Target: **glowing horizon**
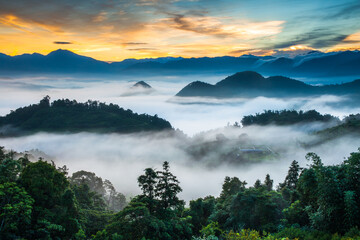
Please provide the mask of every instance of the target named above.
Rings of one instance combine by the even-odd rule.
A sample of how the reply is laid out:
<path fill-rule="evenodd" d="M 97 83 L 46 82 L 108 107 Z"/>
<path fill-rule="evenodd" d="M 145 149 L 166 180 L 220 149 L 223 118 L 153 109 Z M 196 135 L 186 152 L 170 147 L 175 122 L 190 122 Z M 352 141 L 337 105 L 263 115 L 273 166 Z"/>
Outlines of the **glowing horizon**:
<path fill-rule="evenodd" d="M 227 0 L 223 2 L 199 0 L 139 0 L 116 3 L 112 1 L 80 1 L 73 5 L 66 0 L 60 1 L 52 0 L 39 4 L 34 0 L 16 0 L 0 4 L 0 52 L 12 56 L 27 53 L 39 53 L 45 55 L 60 48 L 99 60 L 113 62 L 131 58 L 135 59 L 165 57 L 201 57 L 238 56 L 249 54 L 264 56 L 287 52 L 291 55 L 313 50 L 326 52 L 344 50 L 360 50 L 360 5 L 358 1 L 348 0 L 339 4 L 335 0 L 326 2 L 314 1 L 295 1 L 291 3 L 275 0 L 270 3 L 264 0 L 255 1 L 243 1 Z"/>

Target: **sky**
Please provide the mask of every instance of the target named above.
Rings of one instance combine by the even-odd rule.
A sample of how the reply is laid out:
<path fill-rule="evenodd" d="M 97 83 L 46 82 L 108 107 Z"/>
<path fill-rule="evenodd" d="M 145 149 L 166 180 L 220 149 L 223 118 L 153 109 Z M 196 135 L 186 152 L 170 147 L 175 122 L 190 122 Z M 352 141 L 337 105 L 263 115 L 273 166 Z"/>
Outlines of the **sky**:
<path fill-rule="evenodd" d="M 46 54 L 59 48 L 67 49 L 79 54 L 105 61 L 119 61 L 127 58 L 172 57 L 237 56 L 245 54 L 264 55 L 275 55 L 284 51 L 299 52 L 312 50 L 331 51 L 360 49 L 360 0 L 354 0 L 271 0 L 118 0 L 49 0 L 45 1 L 35 0 L 0 0 L 0 52 L 13 56 L 25 53 L 36 53 Z"/>

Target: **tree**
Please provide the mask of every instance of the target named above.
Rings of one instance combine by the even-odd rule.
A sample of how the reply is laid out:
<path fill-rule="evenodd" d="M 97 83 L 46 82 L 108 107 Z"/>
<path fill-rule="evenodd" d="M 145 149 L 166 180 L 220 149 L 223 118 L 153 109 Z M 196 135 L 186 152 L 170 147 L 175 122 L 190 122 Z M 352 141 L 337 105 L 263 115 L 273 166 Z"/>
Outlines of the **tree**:
<path fill-rule="evenodd" d="M 243 182 L 238 179 L 240 178 L 235 177 L 231 178 L 227 176 L 226 175 L 224 182 L 222 186 L 222 191 L 220 195 L 220 198 L 224 199 L 237 193 L 242 190 L 244 190 L 247 183 L 244 180 Z"/>
<path fill-rule="evenodd" d="M 139 240 L 148 235 L 149 227 L 152 221 L 152 218 L 146 204 L 135 201 L 131 201 L 127 207 L 125 207 L 123 211 L 121 211 L 115 215 L 114 220 L 110 223 L 106 229 L 109 234 L 117 233 L 124 236 L 124 240 Z"/>
<path fill-rule="evenodd" d="M 254 188 L 257 189 L 261 188 L 262 186 L 261 181 L 258 179 L 257 179 L 254 184 Z"/>
<path fill-rule="evenodd" d="M 40 101 L 39 106 L 42 107 L 50 107 L 50 98 L 48 95 L 46 96 L 41 100 Z"/>
<path fill-rule="evenodd" d="M 56 168 L 52 165 L 41 160 L 37 162 L 31 163 L 24 169 L 20 175 L 20 183 L 35 201 L 32 216 L 32 226 L 35 227 L 34 233 L 30 238 L 46 238 L 54 235 L 65 238 L 70 238 L 77 233 L 80 228 L 77 218 L 77 210 L 75 204 L 75 200 L 73 192 L 68 188 L 69 182 L 63 173 L 58 172 Z"/>
<path fill-rule="evenodd" d="M 4 148 L 0 146 L 0 183 L 9 182 L 13 182 L 17 181 L 20 173 L 29 163 L 28 155 L 26 154 L 25 154 L 17 159 L 14 158 L 17 154 L 17 153 L 13 151 L 9 151 L 8 153 L 5 153 Z"/>
<path fill-rule="evenodd" d="M 16 183 L 8 182 L 0 185 L 0 238 L 5 239 L 19 238 L 21 236 L 25 233 L 25 230 L 29 225 L 31 221 L 31 215 L 34 201 L 23 188 L 19 187 Z"/>
<path fill-rule="evenodd" d="M 104 187 L 104 183 L 101 177 L 96 176 L 96 174 L 95 173 L 82 170 L 72 174 L 72 176 L 70 179 L 71 184 L 75 184 L 79 186 L 83 184 L 86 184 L 91 189 L 89 190 L 97 193 L 103 196 L 104 194 L 105 196 L 106 191 Z"/>
<path fill-rule="evenodd" d="M 172 174 L 169 170 L 170 169 L 169 164 L 166 160 L 163 164 L 163 171 L 159 171 L 157 172 L 158 176 L 158 181 L 156 187 L 156 196 L 160 198 L 161 203 L 165 209 L 174 207 L 178 206 L 181 202 L 176 195 L 182 191 L 182 190 L 177 179 L 177 177 Z"/>
<path fill-rule="evenodd" d="M 264 182 L 264 186 L 266 187 L 267 191 L 272 191 L 273 187 L 273 180 L 271 179 L 269 174 L 267 174 Z"/>
<path fill-rule="evenodd" d="M 155 193 L 156 185 L 158 178 L 158 176 L 154 169 L 150 168 L 146 168 L 145 170 L 145 174 L 138 177 L 138 182 L 139 186 L 142 190 L 143 191 L 143 195 L 147 197 L 152 200 L 155 198 Z"/>
<path fill-rule="evenodd" d="M 147 203 L 150 212 L 152 213 L 156 210 L 154 208 L 157 202 L 155 198 L 156 192 L 156 185 L 158 178 L 158 176 L 154 169 L 150 168 L 146 168 L 145 170 L 145 174 L 138 177 L 138 184 L 140 188 L 141 188 L 143 192 L 142 197 L 142 201 Z"/>
<path fill-rule="evenodd" d="M 190 208 L 187 213 L 188 216 L 191 216 L 191 220 L 193 233 L 198 234 L 202 228 L 208 224 L 208 220 L 211 215 L 214 211 L 215 207 L 215 198 L 211 196 L 209 196 L 204 198 L 198 198 L 200 199 L 190 201 Z"/>
<path fill-rule="evenodd" d="M 351 229 L 353 227 L 358 226 L 359 222 L 358 217 L 359 219 L 359 207 L 356 202 L 356 195 L 354 191 L 346 191 L 344 196 L 345 210 L 345 222 L 344 222 L 347 229 Z"/>
<path fill-rule="evenodd" d="M 118 193 L 113 185 L 109 180 L 105 180 L 104 183 L 104 187 L 106 191 L 106 195 L 105 197 L 107 204 L 109 210 L 117 212 L 123 209 L 126 205 L 127 204 L 125 196 L 121 193 Z"/>
<path fill-rule="evenodd" d="M 281 188 L 286 187 L 292 190 L 296 189 L 297 184 L 299 176 L 301 169 L 297 161 L 295 159 L 291 164 L 289 168 L 288 173 L 283 184 L 281 184 Z"/>

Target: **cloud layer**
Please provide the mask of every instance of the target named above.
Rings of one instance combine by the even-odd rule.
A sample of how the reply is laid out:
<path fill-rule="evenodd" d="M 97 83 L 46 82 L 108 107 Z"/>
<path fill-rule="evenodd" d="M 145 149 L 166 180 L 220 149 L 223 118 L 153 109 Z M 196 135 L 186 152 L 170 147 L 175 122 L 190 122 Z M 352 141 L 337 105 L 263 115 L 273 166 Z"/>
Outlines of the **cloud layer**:
<path fill-rule="evenodd" d="M 34 0 L 14 0 L 0 2 L 0 43 L 4 53 L 14 55 L 24 53 L 38 52 L 44 54 L 56 49 L 58 44 L 67 44 L 70 50 L 102 60 L 117 61 L 126 58 L 135 58 L 173 56 L 196 57 L 202 56 L 239 55 L 246 53 L 261 54 L 272 54 L 274 50 L 285 49 L 295 45 L 301 45 L 322 50 L 345 49 L 359 49 L 359 41 L 350 37 L 360 31 L 358 1 L 347 0 L 339 4 L 335 1 L 327 1 L 320 6 L 309 0 L 298 2 L 285 3 L 280 0 L 270 1 L 241 1 L 229 0 L 225 1 L 181 0 L 149 0 L 121 1 L 101 0 L 89 1 L 81 0 L 74 3 L 68 0 L 57 1 L 51 0 L 39 3 Z M 145 45 L 146 47 L 133 47 Z"/>

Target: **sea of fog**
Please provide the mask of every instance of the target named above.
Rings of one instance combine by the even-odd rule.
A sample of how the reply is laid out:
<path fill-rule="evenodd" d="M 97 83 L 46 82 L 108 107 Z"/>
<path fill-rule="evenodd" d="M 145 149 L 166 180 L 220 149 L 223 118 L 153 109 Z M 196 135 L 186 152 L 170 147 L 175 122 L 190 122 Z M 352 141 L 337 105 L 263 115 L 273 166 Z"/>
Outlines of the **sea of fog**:
<path fill-rule="evenodd" d="M 227 76 L 209 76 L 192 75 L 180 77 L 93 77 L 16 77 L 0 79 L 0 115 L 4 115 L 17 108 L 38 102 L 48 94 L 52 100 L 63 98 L 75 99 L 81 103 L 90 99 L 108 103 L 114 103 L 138 113 L 157 114 L 171 123 L 173 127 L 183 131 L 195 144 L 215 140 L 217 134 L 221 133 L 230 138 L 235 138 L 244 132 L 256 143 L 281 150 L 281 154 L 275 160 L 249 165 L 230 165 L 223 163 L 214 156 L 215 161 L 220 161 L 215 167 L 210 167 L 205 163 L 196 161 L 184 151 L 184 139 L 167 133 L 145 134 L 92 134 L 88 133 L 68 134 L 57 134 L 41 133 L 25 137 L 9 138 L 0 138 L 0 146 L 19 151 L 37 149 L 48 155 L 58 166 L 67 165 L 71 173 L 80 170 L 92 171 L 103 178 L 108 179 L 116 186 L 117 190 L 131 196 L 139 194 L 136 179 L 146 167 L 161 168 L 162 161 L 169 161 L 173 173 L 179 177 L 183 191 L 180 196 L 186 200 L 213 195 L 218 196 L 225 176 L 236 176 L 252 185 L 258 179 L 264 180 L 265 174 L 269 173 L 276 183 L 283 181 L 292 160 L 298 160 L 303 168 L 307 165 L 304 155 L 311 150 L 318 153 L 326 164 L 337 164 L 360 146 L 360 139 L 343 138 L 311 148 L 305 149 L 298 144 L 308 137 L 307 133 L 322 126 L 313 125 L 285 127 L 256 127 L 245 129 L 230 129 L 223 127 L 240 121 L 244 115 L 258 113 L 266 109 L 277 110 L 287 109 L 306 110 L 315 109 L 322 113 L 328 113 L 342 118 L 350 113 L 360 113 L 360 107 L 354 104 L 346 97 L 326 95 L 313 98 L 265 98 L 220 100 L 210 99 L 180 99 L 173 96 L 191 81 L 217 82 Z M 145 93 L 131 90 L 131 86 L 138 81 L 144 81 L 151 85 L 155 91 Z"/>

